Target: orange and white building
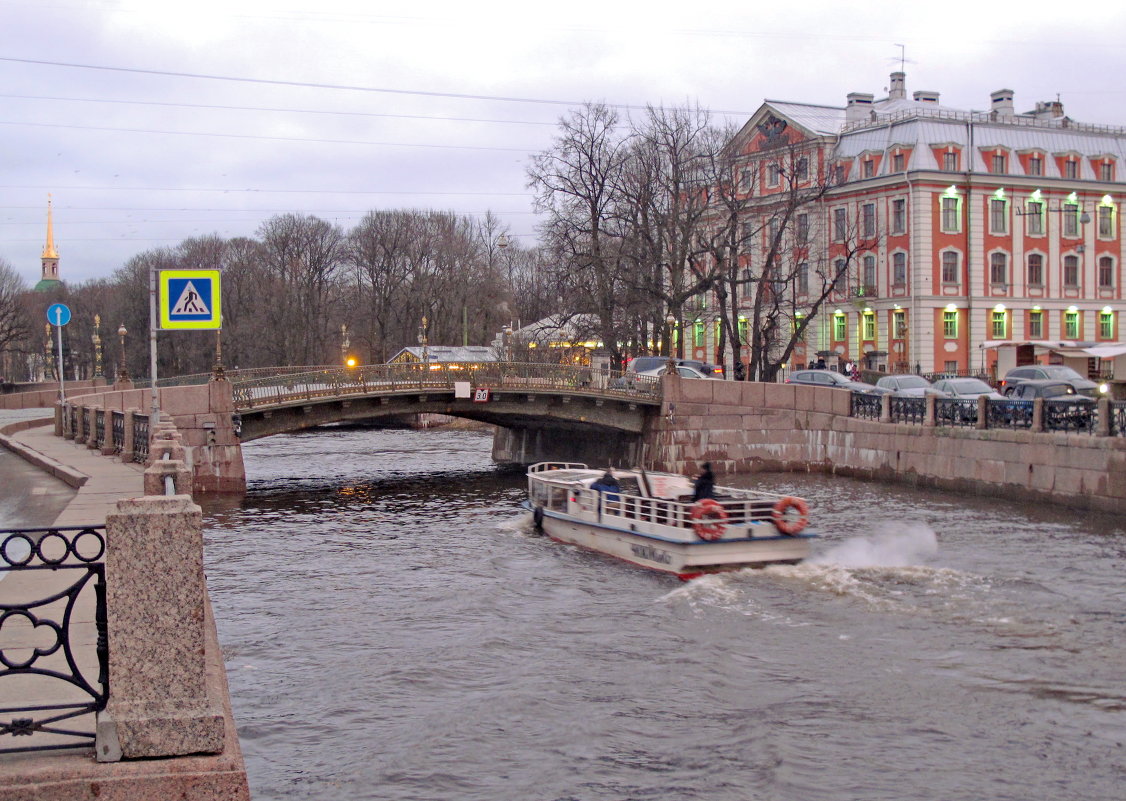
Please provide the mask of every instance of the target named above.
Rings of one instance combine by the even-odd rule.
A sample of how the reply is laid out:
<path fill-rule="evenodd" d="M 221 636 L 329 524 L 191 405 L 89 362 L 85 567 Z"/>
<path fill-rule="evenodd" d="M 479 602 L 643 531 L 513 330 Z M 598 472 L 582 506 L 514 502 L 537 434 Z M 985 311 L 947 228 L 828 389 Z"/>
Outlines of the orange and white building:
<path fill-rule="evenodd" d="M 918 91 L 907 97 L 904 72 L 895 72 L 886 99 L 852 92 L 843 108 L 767 100 L 731 142 L 750 169 L 758 169 L 780 135 L 806 149 L 810 179 L 831 173 L 835 184 L 813 209 L 816 235 L 799 232 L 827 263 L 846 236 L 865 243 L 850 262 L 848 279 L 839 283 L 790 363 L 793 368 L 815 360 L 818 352 L 884 371 L 972 372 L 990 369 L 996 360 L 995 341 L 1061 341 L 1100 344 L 1121 342 L 1123 235 L 1120 206 L 1126 196 L 1126 128 L 1079 123 L 1065 116 L 1060 102 L 1038 102 L 1032 111 L 1016 114 L 1012 90 L 993 91 L 987 111 L 958 110 L 942 105 L 938 92 Z M 762 194 L 777 190 L 777 174 L 765 173 L 754 183 Z M 696 340 L 698 357 L 715 359 L 714 343 Z"/>

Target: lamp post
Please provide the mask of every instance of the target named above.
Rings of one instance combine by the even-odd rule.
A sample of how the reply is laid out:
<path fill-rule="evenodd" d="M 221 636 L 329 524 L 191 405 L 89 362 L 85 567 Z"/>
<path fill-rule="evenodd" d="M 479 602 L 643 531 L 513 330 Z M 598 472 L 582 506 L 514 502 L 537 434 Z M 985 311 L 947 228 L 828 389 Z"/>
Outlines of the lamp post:
<path fill-rule="evenodd" d="M 213 381 L 222 381 L 226 380 L 224 370 L 221 359 L 221 328 L 216 329 L 215 350 L 215 360 L 212 378 Z"/>
<path fill-rule="evenodd" d="M 350 341 L 348 333 L 348 329 L 346 324 L 341 324 L 341 343 L 340 347 L 341 353 L 341 361 L 342 365 L 349 366 L 349 361 L 348 352 L 350 345 Z"/>
<path fill-rule="evenodd" d="M 117 330 L 120 342 L 120 357 L 117 375 L 117 380 L 120 382 L 129 381 L 129 376 L 127 370 L 125 356 L 125 338 L 128 332 L 124 324 L 121 324 Z"/>
<path fill-rule="evenodd" d="M 423 369 L 428 371 L 429 367 L 428 334 L 428 318 L 424 314 L 421 320 L 420 332 L 418 336 L 418 341 L 422 350 L 422 355 Z"/>
<path fill-rule="evenodd" d="M 504 354 L 505 361 L 510 362 L 512 361 L 512 341 L 513 329 L 510 323 L 504 327 L 502 332 L 503 336 Z"/>
<path fill-rule="evenodd" d="M 666 325 L 666 354 L 668 358 L 668 369 L 673 369 L 675 365 L 673 354 L 673 344 L 674 328 L 676 319 L 670 310 L 665 319 Z"/>
<path fill-rule="evenodd" d="M 102 340 L 100 336 L 100 315 L 95 313 L 94 320 L 94 331 L 92 337 L 95 353 L 95 362 L 93 378 L 104 378 L 103 371 L 102 346 Z"/>

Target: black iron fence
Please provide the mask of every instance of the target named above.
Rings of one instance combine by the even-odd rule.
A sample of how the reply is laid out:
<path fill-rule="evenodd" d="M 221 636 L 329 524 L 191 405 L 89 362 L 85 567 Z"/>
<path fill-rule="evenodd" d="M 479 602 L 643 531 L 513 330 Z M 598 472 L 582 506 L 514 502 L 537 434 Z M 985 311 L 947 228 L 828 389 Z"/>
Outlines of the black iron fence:
<path fill-rule="evenodd" d="M 1095 400 L 1086 398 L 1044 400 L 1040 430 L 1047 432 L 1073 432 L 1094 434 L 1099 430 L 1100 406 Z M 1032 429 L 1034 422 L 1034 402 L 1029 400 L 990 399 L 985 404 L 986 420 L 984 428 Z M 974 428 L 978 426 L 979 408 L 977 399 L 936 398 L 934 402 L 934 425 L 941 426 Z M 925 424 L 927 399 L 923 397 L 887 397 L 890 422 L 917 424 Z M 882 396 L 854 394 L 851 400 L 851 417 L 881 420 L 883 408 Z M 1109 411 L 1108 432 L 1111 436 L 1126 436 L 1126 401 L 1110 401 L 1106 407 Z"/>
<path fill-rule="evenodd" d="M 148 462 L 149 449 L 149 416 L 134 413 L 133 418 L 133 462 L 144 464 Z"/>
<path fill-rule="evenodd" d="M 0 531 L 0 573 L 6 580 L 0 583 L 0 688 L 4 689 L 0 697 L 22 700 L 0 706 L 0 753 L 55 750 L 93 746 L 96 713 L 105 707 L 108 696 L 108 650 L 104 558 L 105 549 L 104 526 L 40 529 L 9 529 Z"/>
<path fill-rule="evenodd" d="M 113 452 L 118 455 L 124 450 L 125 434 L 125 416 L 124 411 L 112 410 L 111 425 Z"/>

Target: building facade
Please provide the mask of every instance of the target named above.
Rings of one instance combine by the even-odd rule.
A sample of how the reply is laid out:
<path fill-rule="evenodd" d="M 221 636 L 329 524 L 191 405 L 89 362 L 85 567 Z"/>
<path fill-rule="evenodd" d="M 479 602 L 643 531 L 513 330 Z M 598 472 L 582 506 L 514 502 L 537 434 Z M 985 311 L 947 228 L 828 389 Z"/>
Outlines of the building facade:
<path fill-rule="evenodd" d="M 786 274 L 796 321 L 819 296 L 816 275 L 828 291 L 789 362 L 795 369 L 823 356 L 831 364 L 853 360 L 870 369 L 891 372 L 989 372 L 997 354 L 988 344 L 999 341 L 1063 341 L 1099 344 L 1121 342 L 1123 231 L 1119 207 L 1126 194 L 1126 128 L 1079 123 L 1065 116 L 1060 101 L 1037 103 L 1032 112 L 1016 113 L 1011 89 L 992 93 L 988 111 L 967 111 L 942 106 L 938 92 L 917 91 L 908 99 L 903 72 L 895 72 L 886 98 L 850 93 L 843 108 L 767 100 L 728 146 L 747 175 L 747 191 L 765 199 L 800 181 L 824 183 L 805 206 L 790 208 L 784 237 L 774 237 L 769 225 L 755 229 L 795 264 Z M 698 358 L 717 357 L 705 319 L 694 320 L 693 351 Z M 752 273 L 756 268 L 753 248 L 745 261 Z"/>

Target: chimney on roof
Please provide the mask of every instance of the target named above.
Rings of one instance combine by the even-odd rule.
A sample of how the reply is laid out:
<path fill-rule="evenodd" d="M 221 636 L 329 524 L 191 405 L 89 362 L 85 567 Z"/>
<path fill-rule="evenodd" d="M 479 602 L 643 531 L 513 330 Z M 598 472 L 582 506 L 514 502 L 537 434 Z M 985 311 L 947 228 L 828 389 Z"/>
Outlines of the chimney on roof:
<path fill-rule="evenodd" d="M 901 71 L 897 71 L 890 74 L 889 99 L 906 99 L 905 78 L 905 73 Z"/>
<path fill-rule="evenodd" d="M 846 116 L 845 120 L 846 124 L 869 121 L 872 109 L 872 105 L 874 100 L 874 95 L 869 93 L 858 93 L 854 92 L 847 95 Z"/>
<path fill-rule="evenodd" d="M 913 93 L 914 100 L 921 103 L 933 104 L 937 105 L 939 102 L 940 93 L 934 91 L 918 90 Z"/>
<path fill-rule="evenodd" d="M 1015 114 L 1013 100 L 1014 94 L 1013 90 L 1007 89 L 1002 89 L 991 93 L 991 112 L 1000 118 L 1012 118 Z"/>
<path fill-rule="evenodd" d="M 1052 119 L 1064 117 L 1063 103 L 1058 100 L 1053 101 L 1037 101 L 1034 111 L 1030 112 L 1038 119 Z"/>

